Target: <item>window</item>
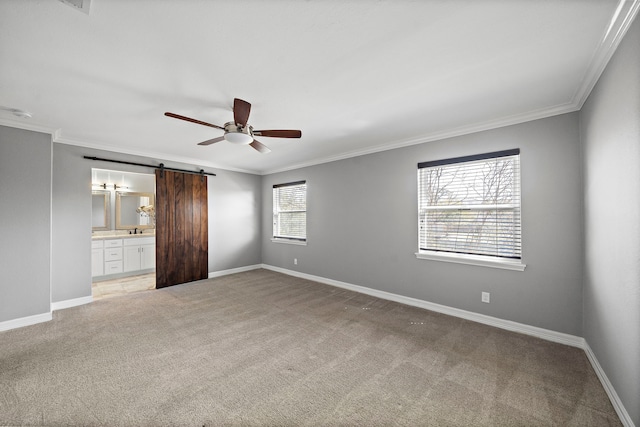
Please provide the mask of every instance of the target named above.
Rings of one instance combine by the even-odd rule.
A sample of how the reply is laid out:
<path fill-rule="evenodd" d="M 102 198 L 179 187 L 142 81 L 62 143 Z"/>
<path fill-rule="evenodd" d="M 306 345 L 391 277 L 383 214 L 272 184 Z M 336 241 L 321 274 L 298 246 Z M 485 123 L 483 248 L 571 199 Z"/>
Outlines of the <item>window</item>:
<path fill-rule="evenodd" d="M 418 164 L 419 251 L 416 255 L 420 258 L 435 259 L 501 267 L 523 270 L 525 266 L 521 262 L 520 186 L 519 149 L 510 150 L 422 163 Z"/>
<path fill-rule="evenodd" d="M 306 242 L 306 181 L 299 181 L 290 183 L 273 185 L 273 240 L 293 243 L 298 242 Z"/>

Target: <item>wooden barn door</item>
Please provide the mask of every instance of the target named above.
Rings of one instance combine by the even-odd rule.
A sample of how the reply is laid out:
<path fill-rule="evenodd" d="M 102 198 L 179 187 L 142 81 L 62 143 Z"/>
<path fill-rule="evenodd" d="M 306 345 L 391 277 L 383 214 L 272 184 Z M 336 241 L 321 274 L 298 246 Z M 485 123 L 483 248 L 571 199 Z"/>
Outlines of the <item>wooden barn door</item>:
<path fill-rule="evenodd" d="M 160 288 L 207 278 L 208 274 L 208 219 L 207 196 L 207 178 L 202 176 L 177 172 L 156 170 L 156 288 Z"/>

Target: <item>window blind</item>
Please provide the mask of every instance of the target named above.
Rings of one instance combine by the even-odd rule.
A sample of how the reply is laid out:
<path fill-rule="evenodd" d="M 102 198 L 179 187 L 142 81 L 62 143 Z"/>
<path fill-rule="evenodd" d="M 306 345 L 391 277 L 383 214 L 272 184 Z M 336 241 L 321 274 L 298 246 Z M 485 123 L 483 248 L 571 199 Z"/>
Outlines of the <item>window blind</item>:
<path fill-rule="evenodd" d="M 420 251 L 433 251 L 517 259 L 521 257 L 520 172 L 519 149 L 510 150 L 428 162 L 418 164 L 419 246 Z"/>
<path fill-rule="evenodd" d="M 273 238 L 284 239 L 306 241 L 306 181 L 299 181 L 285 184 L 278 184 L 273 186 Z"/>

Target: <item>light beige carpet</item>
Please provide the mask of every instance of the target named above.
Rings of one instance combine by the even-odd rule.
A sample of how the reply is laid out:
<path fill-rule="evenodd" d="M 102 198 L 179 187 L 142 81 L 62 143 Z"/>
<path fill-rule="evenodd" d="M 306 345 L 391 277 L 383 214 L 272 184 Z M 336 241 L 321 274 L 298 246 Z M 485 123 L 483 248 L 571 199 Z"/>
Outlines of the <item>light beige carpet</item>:
<path fill-rule="evenodd" d="M 0 333 L 0 425 L 171 426 L 270 425 L 277 426 L 399 425 L 416 426 L 597 426 L 620 425 L 610 402 L 582 350 L 264 270 L 253 271 L 99 301 L 86 305 L 55 312 L 53 321 Z"/>

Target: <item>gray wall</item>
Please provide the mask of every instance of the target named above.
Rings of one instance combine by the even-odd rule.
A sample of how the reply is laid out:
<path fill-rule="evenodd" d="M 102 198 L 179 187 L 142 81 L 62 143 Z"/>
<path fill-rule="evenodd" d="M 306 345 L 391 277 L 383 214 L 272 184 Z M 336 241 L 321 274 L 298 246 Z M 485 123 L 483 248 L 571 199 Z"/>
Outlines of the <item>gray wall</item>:
<path fill-rule="evenodd" d="M 51 212 L 51 135 L 0 126 L 0 322 L 46 313 L 50 311 Z"/>
<path fill-rule="evenodd" d="M 636 425 L 640 426 L 640 33 L 640 21 L 635 20 L 581 111 L 581 132 L 583 141 L 585 213 L 584 336 Z"/>
<path fill-rule="evenodd" d="M 574 113 L 488 131 L 314 166 L 265 176 L 262 184 L 263 200 L 262 259 L 267 264 L 349 283 L 578 336 L 582 334 L 582 209 L 578 115 Z M 522 192 L 523 259 L 528 267 L 522 272 L 416 259 L 417 244 L 417 162 L 427 161 L 506 149 L 521 148 Z M 271 242 L 272 224 L 272 184 L 307 179 L 308 205 L 308 246 L 297 246 Z M 481 291 L 491 291 L 491 304 L 481 303 Z M 298 258 L 298 265 L 293 265 L 293 258 Z"/>
<path fill-rule="evenodd" d="M 162 162 L 168 167 L 197 170 L 194 166 L 167 161 L 54 143 L 53 152 L 53 262 L 52 302 L 91 296 L 90 244 L 91 240 L 91 169 L 96 168 L 153 174 L 155 169 L 83 159 L 83 155 L 155 165 Z M 259 220 L 260 190 L 260 176 L 220 170 L 205 169 L 209 172 L 213 172 L 218 175 L 208 179 L 209 218 L 209 271 L 212 272 L 260 263 L 260 224 Z"/>
<path fill-rule="evenodd" d="M 72 150 L 68 146 L 53 143 L 53 203 L 52 208 L 53 230 L 52 253 L 53 257 L 52 270 L 52 302 L 59 302 L 79 298 L 91 296 L 91 172 L 92 162 L 82 159 L 82 154 Z"/>
<path fill-rule="evenodd" d="M 253 265 L 261 263 L 261 223 L 260 218 L 262 201 L 261 196 L 261 176 L 227 171 L 217 171 L 217 176 L 210 178 L 208 183 L 209 197 L 209 272 L 216 272 L 241 267 Z"/>
<path fill-rule="evenodd" d="M 0 257 L 0 322 L 50 312 L 50 302 L 59 302 L 91 296 L 91 168 L 114 169 L 128 172 L 153 173 L 155 169 L 88 160 L 83 155 L 150 164 L 165 163 L 166 166 L 194 170 L 199 168 L 190 165 L 55 143 L 51 143 L 50 135 L 7 127 L 0 127 L 0 222 L 1 226 Z M 261 176 L 218 170 L 213 170 L 218 176 L 209 178 L 209 272 L 216 272 L 261 263 L 260 232 Z"/>

